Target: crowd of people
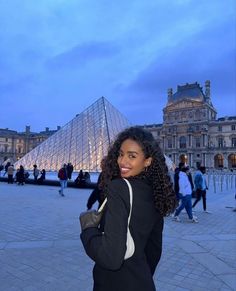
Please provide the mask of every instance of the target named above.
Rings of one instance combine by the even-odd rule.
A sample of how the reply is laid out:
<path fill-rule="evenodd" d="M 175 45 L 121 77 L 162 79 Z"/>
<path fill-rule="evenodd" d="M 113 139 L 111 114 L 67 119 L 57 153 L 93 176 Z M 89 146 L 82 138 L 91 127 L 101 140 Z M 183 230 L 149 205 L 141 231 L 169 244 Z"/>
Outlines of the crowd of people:
<path fill-rule="evenodd" d="M 207 210 L 206 203 L 206 192 L 208 189 L 205 173 L 206 173 L 206 167 L 204 166 L 198 165 L 198 168 L 195 174 L 193 180 L 189 166 L 185 163 L 181 162 L 175 171 L 174 178 L 174 187 L 177 200 L 179 201 L 179 205 L 176 210 L 173 217 L 175 221 L 180 222 L 181 220 L 179 216 L 183 208 L 187 212 L 188 218 L 194 223 L 198 223 L 198 219 L 197 216 L 193 215 L 194 210 L 193 210 L 197 203 L 202 199 L 203 203 L 203 209 L 204 213 L 211 213 Z M 192 205 L 192 198 L 196 199 Z"/>
<path fill-rule="evenodd" d="M 0 164 L 0 175 L 3 170 L 3 177 L 6 176 L 8 184 L 13 184 L 15 181 L 19 185 L 24 185 L 27 179 L 33 176 L 34 184 L 43 184 L 46 178 L 46 173 L 45 169 L 40 170 L 36 164 L 33 165 L 32 174 L 25 170 L 22 164 L 18 169 L 14 169 L 14 165 L 8 162 L 4 166 Z M 58 176 L 61 188 L 58 192 L 64 197 L 64 190 L 67 186 L 67 180 L 72 181 L 72 174 L 74 170 L 74 166 L 69 162 L 68 164 L 64 164 L 58 172 Z M 86 171 L 80 170 L 75 180 L 73 181 L 76 187 L 81 188 L 88 187 L 91 183 L 90 174 Z"/>
<path fill-rule="evenodd" d="M 8 184 L 12 184 L 15 182 L 19 185 L 24 185 L 26 181 L 30 176 L 30 173 L 24 169 L 23 165 L 19 165 L 21 166 L 15 170 L 14 165 L 9 162 L 7 162 L 5 166 L 6 167 L 0 166 L 0 172 L 4 169 L 3 177 L 6 176 L 7 176 L 7 180 Z M 40 171 L 37 167 L 37 165 L 34 165 L 33 168 L 33 175 L 35 183 L 39 184 L 43 184 L 43 182 L 46 178 L 46 173 L 45 169 L 43 169 Z M 15 176 L 14 174 L 15 172 Z"/>
<path fill-rule="evenodd" d="M 68 180 L 71 180 L 74 167 L 72 167 L 74 166 L 70 163 L 66 164 L 62 164 L 64 165 L 59 169 L 58 174 L 58 176 L 60 184 L 60 188 L 59 193 L 61 196 L 65 196 L 65 190 L 67 187 Z M 74 181 L 76 187 L 81 188 L 83 188 L 89 186 L 91 183 L 90 175 L 89 172 L 83 172 L 83 170 L 81 169 L 78 174 L 78 175 Z"/>

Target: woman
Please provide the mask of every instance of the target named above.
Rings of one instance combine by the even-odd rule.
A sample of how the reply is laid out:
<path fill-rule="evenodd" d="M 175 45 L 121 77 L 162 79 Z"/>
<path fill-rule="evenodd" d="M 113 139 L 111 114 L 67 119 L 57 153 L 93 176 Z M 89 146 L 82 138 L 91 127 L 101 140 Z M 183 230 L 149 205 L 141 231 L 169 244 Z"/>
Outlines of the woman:
<path fill-rule="evenodd" d="M 174 211 L 176 204 L 175 194 L 169 178 L 164 156 L 161 151 L 152 134 L 138 127 L 132 127 L 121 132 L 109 150 L 104 166 L 101 182 L 101 186 L 107 198 L 107 203 L 106 208 L 100 228 L 94 227 L 90 227 L 82 231 L 81 237 L 85 250 L 89 257 L 95 261 L 93 273 L 94 283 L 94 291 L 156 291 L 153 279 L 153 275 L 161 256 L 162 244 L 163 216 L 167 215 Z M 135 245 L 135 251 L 132 257 L 126 260 L 124 258 L 126 251 L 127 227 L 130 208 L 130 196 L 128 187 L 126 183 L 122 178 L 127 178 L 133 188 L 133 204 L 129 228 Z"/>

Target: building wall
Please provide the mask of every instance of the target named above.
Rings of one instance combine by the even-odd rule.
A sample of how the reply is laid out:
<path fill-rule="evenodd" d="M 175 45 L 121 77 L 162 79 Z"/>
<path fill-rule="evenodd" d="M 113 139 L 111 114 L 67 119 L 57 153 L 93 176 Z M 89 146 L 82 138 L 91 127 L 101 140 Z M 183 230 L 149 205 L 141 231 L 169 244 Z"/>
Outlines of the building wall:
<path fill-rule="evenodd" d="M 0 164 L 2 164 L 5 160 L 9 160 L 13 163 L 21 158 L 27 153 L 44 141 L 50 136 L 60 129 L 59 125 L 56 130 L 50 130 L 47 128 L 43 131 L 39 133 L 31 132 L 29 126 L 26 126 L 25 132 L 18 132 L 13 130 L 5 129 L 0 129 Z"/>
<path fill-rule="evenodd" d="M 168 101 L 166 106 L 163 110 L 163 124 L 144 125 L 144 128 L 151 131 L 159 141 L 161 147 L 166 155 L 172 159 L 177 166 L 179 162 L 181 155 L 186 155 L 188 164 L 192 167 L 196 167 L 198 163 L 210 168 L 236 168 L 236 116 L 230 117 L 224 117 L 216 119 L 216 111 L 211 102 L 209 90 L 208 95 L 204 94 L 199 84 L 195 83 L 180 87 L 183 93 L 180 98 L 172 98 L 172 89 L 168 89 Z M 195 92 L 195 97 L 190 91 L 194 88 Z M 209 88 L 209 80 L 207 84 Z M 188 96 L 188 91 L 191 93 Z"/>

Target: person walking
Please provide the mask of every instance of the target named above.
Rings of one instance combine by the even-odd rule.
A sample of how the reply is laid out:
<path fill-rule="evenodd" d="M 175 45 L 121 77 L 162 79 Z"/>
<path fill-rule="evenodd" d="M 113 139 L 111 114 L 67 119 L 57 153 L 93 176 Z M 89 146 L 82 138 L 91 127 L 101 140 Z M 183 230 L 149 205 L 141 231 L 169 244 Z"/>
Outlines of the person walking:
<path fill-rule="evenodd" d="M 178 182 L 179 196 L 180 200 L 181 198 L 181 202 L 180 206 L 176 209 L 174 216 L 174 220 L 178 222 L 182 221 L 179 219 L 179 215 L 184 208 L 185 208 L 189 218 L 192 222 L 197 223 L 198 221 L 196 216 L 193 216 L 192 211 L 192 196 L 193 186 L 191 182 L 191 177 L 189 174 L 189 167 L 187 167 L 184 163 L 180 163 L 179 166 Z"/>
<path fill-rule="evenodd" d="M 94 284 L 93 291 L 152 291 L 156 290 L 153 278 L 156 268 L 161 256 L 162 246 L 163 217 L 173 212 L 176 206 L 176 198 L 162 151 L 150 132 L 138 127 L 130 127 L 119 134 L 113 144 L 111 145 L 104 163 L 103 173 L 100 184 L 104 192 L 104 197 L 107 197 L 107 201 L 100 226 L 94 225 L 83 228 L 83 223 L 81 223 L 82 230 L 81 235 L 81 239 L 87 255 L 95 262 L 93 273 Z M 131 236 L 134 244 L 133 250 L 127 257 L 127 238 Z M 133 203 L 130 205 L 130 197 L 129 186 L 126 184 L 129 183 L 133 193 Z M 131 216 L 128 224 L 128 219 L 131 209 Z M 83 222 L 83 213 L 80 218 Z M 130 232 L 127 233 L 128 225 Z"/>
<path fill-rule="evenodd" d="M 34 170 L 33 168 L 33 175 L 35 183 L 37 182 L 37 179 L 39 175 L 39 169 L 38 169 L 36 164 L 34 165 L 33 166 Z"/>
<path fill-rule="evenodd" d="M 14 166 L 12 165 L 10 165 L 7 170 L 8 178 L 8 184 L 13 184 L 13 178 L 14 170 Z"/>
<path fill-rule="evenodd" d="M 203 205 L 203 212 L 206 213 L 210 214 L 211 212 L 208 211 L 206 205 L 206 191 L 208 190 L 205 173 L 206 173 L 206 167 L 204 166 L 200 166 L 198 171 L 196 171 L 196 173 L 194 177 L 194 183 L 196 191 L 196 199 L 192 206 L 193 210 L 196 205 L 201 199 L 202 197 Z"/>
<path fill-rule="evenodd" d="M 58 177 L 60 182 L 61 190 L 60 188 L 59 193 L 61 196 L 65 196 L 64 194 L 64 190 L 67 186 L 68 175 L 67 174 L 67 166 L 65 163 L 61 169 L 60 169 L 58 173 Z"/>

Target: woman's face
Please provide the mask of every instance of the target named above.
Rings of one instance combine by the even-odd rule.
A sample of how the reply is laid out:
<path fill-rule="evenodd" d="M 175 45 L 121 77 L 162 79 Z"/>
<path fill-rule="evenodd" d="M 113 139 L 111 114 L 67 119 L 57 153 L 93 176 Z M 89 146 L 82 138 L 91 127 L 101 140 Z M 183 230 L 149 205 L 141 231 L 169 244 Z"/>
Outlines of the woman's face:
<path fill-rule="evenodd" d="M 121 177 L 126 178 L 130 177 L 131 176 L 135 176 L 139 174 L 143 171 L 144 171 L 144 168 L 150 166 L 152 158 L 150 157 L 146 159 L 144 155 L 143 151 L 139 144 L 135 141 L 130 139 L 126 139 L 121 145 L 119 155 L 117 160 L 121 175 Z"/>

